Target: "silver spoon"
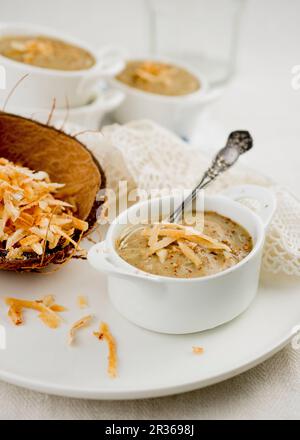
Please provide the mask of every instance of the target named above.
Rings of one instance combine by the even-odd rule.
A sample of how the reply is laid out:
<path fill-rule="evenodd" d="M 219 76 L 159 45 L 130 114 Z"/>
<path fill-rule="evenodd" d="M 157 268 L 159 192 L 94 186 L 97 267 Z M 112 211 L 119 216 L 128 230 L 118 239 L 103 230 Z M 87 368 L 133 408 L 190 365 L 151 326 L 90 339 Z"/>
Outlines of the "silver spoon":
<path fill-rule="evenodd" d="M 229 136 L 226 146 L 222 148 L 214 159 L 211 166 L 204 174 L 201 181 L 188 197 L 184 201 L 168 218 L 164 219 L 165 222 L 172 223 L 176 223 L 181 219 L 185 209 L 189 207 L 196 198 L 200 190 L 204 188 L 221 174 L 230 168 L 238 159 L 240 155 L 251 149 L 253 145 L 253 140 L 248 131 L 234 131 Z M 138 224 L 125 231 L 121 238 L 121 242 L 123 246 L 126 246 L 126 242 L 131 235 L 135 233 L 140 229 L 144 229 L 145 225 Z"/>
<path fill-rule="evenodd" d="M 253 142 L 251 135 L 248 131 L 234 131 L 229 136 L 226 146 L 220 150 L 214 159 L 210 167 L 204 174 L 199 184 L 195 187 L 191 193 L 182 203 L 179 207 L 174 210 L 167 220 L 170 223 L 175 223 L 182 219 L 185 209 L 189 207 L 197 197 L 198 193 L 219 176 L 233 166 L 237 161 L 240 156 L 252 148 Z"/>

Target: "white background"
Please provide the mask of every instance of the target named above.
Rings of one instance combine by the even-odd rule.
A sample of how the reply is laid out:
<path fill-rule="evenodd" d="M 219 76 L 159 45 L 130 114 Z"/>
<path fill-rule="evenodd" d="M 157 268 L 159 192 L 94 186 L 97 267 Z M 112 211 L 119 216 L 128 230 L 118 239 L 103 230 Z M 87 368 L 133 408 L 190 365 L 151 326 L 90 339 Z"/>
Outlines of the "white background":
<path fill-rule="evenodd" d="M 210 142 L 219 139 L 221 133 L 236 129 L 249 129 L 255 140 L 255 148 L 247 157 L 249 164 L 263 171 L 289 187 L 300 197 L 300 90 L 296 91 L 291 88 L 291 68 L 300 63 L 300 0 L 249 0 L 243 23 L 239 48 L 238 71 L 236 78 L 221 98 L 211 106 L 209 133 Z M 64 417 L 77 418 L 136 418 L 153 417 L 182 418 L 245 417 L 257 418 L 264 417 L 299 418 L 299 377 L 299 354 L 286 349 L 267 363 L 240 377 L 203 391 L 183 396 L 146 402 L 115 403 L 69 402 L 60 399 L 17 390 L 9 386 L 1 388 L 1 400 L 5 405 L 0 412 L 0 417 L 45 418 L 60 418 L 63 412 Z M 126 46 L 131 51 L 140 51 L 148 48 L 147 25 L 143 0 L 0 0 L 0 21 L 22 21 L 48 25 L 75 35 L 99 47 L 107 43 Z M 188 5 L 189 0 L 181 0 Z"/>

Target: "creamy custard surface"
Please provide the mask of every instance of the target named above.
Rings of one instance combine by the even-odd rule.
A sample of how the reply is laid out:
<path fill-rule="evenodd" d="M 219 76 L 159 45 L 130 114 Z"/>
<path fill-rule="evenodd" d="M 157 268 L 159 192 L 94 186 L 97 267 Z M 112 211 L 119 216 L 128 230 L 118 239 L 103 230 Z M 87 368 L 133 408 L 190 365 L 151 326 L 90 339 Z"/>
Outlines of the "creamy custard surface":
<path fill-rule="evenodd" d="M 197 77 L 187 70 L 176 65 L 153 61 L 138 61 L 133 60 L 128 62 L 125 68 L 116 78 L 125 84 L 143 91 L 156 94 L 170 96 L 179 96 L 189 94 L 195 92 L 200 89 L 201 85 Z"/>
<path fill-rule="evenodd" d="M 43 36 L 6 36 L 0 38 L 0 55 L 6 57 L 15 61 L 43 68 L 68 71 L 83 70 L 89 69 L 95 65 L 96 61 L 93 55 L 86 50 L 75 45 L 54 38 Z"/>
<path fill-rule="evenodd" d="M 133 266 L 143 271 L 156 275 L 180 278 L 191 278 L 212 275 L 225 270 L 235 265 L 245 258 L 252 251 L 253 243 L 250 234 L 241 226 L 235 222 L 215 212 L 206 211 L 204 215 L 204 229 L 200 232 L 190 227 L 166 225 L 161 229 L 159 225 L 151 225 L 137 228 L 133 226 L 131 231 L 115 243 L 116 249 L 121 258 Z M 203 217 L 204 213 L 198 213 Z"/>

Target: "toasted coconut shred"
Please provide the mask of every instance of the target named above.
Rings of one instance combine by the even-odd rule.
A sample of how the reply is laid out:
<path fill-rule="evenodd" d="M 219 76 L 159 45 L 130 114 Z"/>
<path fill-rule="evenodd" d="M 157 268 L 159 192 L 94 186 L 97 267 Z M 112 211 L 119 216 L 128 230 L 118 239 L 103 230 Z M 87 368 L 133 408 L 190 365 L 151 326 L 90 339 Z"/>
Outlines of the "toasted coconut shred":
<path fill-rule="evenodd" d="M 166 65 L 159 63 L 155 63 L 150 61 L 146 61 L 137 68 L 135 73 L 136 77 L 150 83 L 154 83 L 158 82 L 168 84 L 171 82 L 170 75 L 177 71 L 172 66 Z"/>
<path fill-rule="evenodd" d="M 79 295 L 77 298 L 77 304 L 80 309 L 84 309 L 88 307 L 88 298 L 85 296 Z"/>
<path fill-rule="evenodd" d="M 108 362 L 108 373 L 111 378 L 116 378 L 117 376 L 117 350 L 116 343 L 115 339 L 110 332 L 108 324 L 104 323 L 101 323 L 100 326 L 99 332 L 94 332 L 94 334 L 100 341 L 105 340 L 106 340 L 109 349 Z"/>
<path fill-rule="evenodd" d="M 197 355 L 200 355 L 204 353 L 204 348 L 202 347 L 197 346 L 193 346 L 192 349 L 193 353 Z"/>
<path fill-rule="evenodd" d="M 8 313 L 8 315 L 14 324 L 14 325 L 18 326 L 23 324 L 23 318 L 22 307 L 18 305 L 12 304 L 11 303 Z"/>
<path fill-rule="evenodd" d="M 74 208 L 71 204 L 55 198 L 55 193 L 65 185 L 51 182 L 48 174 L 42 171 L 36 172 L 14 164 L 3 158 L 0 158 L 0 249 L 7 251 L 6 259 L 26 259 L 26 255 L 33 253 L 40 257 L 44 256 L 46 249 L 52 250 L 59 246 L 63 248 L 70 244 L 77 248 L 78 244 L 73 237 L 76 231 L 84 232 L 88 230 L 88 223 L 73 216 Z"/>
<path fill-rule="evenodd" d="M 5 300 L 7 305 L 9 306 L 8 315 L 12 321 L 16 325 L 20 325 L 24 323 L 23 314 L 23 309 L 31 309 L 39 312 L 38 317 L 42 320 L 44 324 L 50 328 L 55 329 L 60 326 L 61 321 L 61 317 L 56 313 L 66 311 L 66 309 L 62 306 L 55 304 L 55 300 L 54 296 L 47 296 L 41 300 L 37 300 L 33 301 L 21 299 L 13 298 L 10 297 Z"/>
<path fill-rule="evenodd" d="M 148 255 L 156 254 L 162 264 L 165 262 L 168 256 L 168 250 L 166 249 L 170 244 L 174 244 L 180 252 L 198 268 L 201 266 L 201 260 L 193 248 L 199 244 L 204 247 L 211 250 L 218 250 L 226 252 L 230 252 L 230 248 L 226 245 L 202 233 L 193 227 L 167 223 L 158 223 L 151 227 L 145 227 L 142 233 L 142 235 L 149 238 L 148 241 L 149 250 Z"/>
<path fill-rule="evenodd" d="M 92 315 L 88 315 L 75 322 L 71 328 L 69 334 L 69 341 L 68 339 L 69 345 L 72 345 L 75 339 L 76 332 L 80 329 L 86 327 L 90 324 L 92 319 Z"/>
<path fill-rule="evenodd" d="M 47 56 L 53 54 L 53 46 L 50 42 L 40 41 L 36 39 L 31 39 L 25 42 L 17 41 L 12 41 L 10 45 L 10 51 L 12 54 L 15 52 L 23 54 L 23 61 L 30 64 L 34 61 L 35 56 L 39 55 L 43 55 Z"/>

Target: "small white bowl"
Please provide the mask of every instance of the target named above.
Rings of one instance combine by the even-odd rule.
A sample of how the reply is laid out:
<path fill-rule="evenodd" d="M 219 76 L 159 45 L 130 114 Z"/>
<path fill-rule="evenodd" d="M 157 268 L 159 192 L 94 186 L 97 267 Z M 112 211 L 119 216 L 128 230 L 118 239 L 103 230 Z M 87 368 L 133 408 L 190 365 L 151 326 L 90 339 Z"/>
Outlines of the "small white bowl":
<path fill-rule="evenodd" d="M 140 326 L 153 331 L 172 334 L 182 334 L 198 332 L 219 326 L 235 318 L 248 308 L 257 293 L 262 255 L 266 229 L 276 209 L 276 199 L 272 192 L 262 187 L 251 185 L 230 188 L 225 195 L 205 196 L 204 201 L 205 210 L 214 211 L 231 219 L 244 227 L 252 237 L 254 245 L 249 255 L 236 265 L 224 271 L 210 276 L 187 279 L 165 277 L 148 274 L 130 265 L 119 256 L 115 249 L 115 243 L 128 223 L 128 218 L 133 218 L 135 213 L 141 213 L 142 217 L 146 218 L 151 204 L 151 213 L 158 214 L 163 206 L 163 215 L 168 215 L 169 211 L 164 212 L 164 206 L 169 206 L 170 198 L 156 199 L 136 204 L 123 213 L 113 222 L 108 231 L 105 241 L 94 246 L 88 254 L 88 260 L 95 269 L 108 275 L 108 290 L 110 298 L 116 309 L 130 321 Z M 236 201 L 242 198 L 248 198 L 258 200 L 260 207 L 259 215 Z"/>
<path fill-rule="evenodd" d="M 185 69 L 197 77 L 201 85 L 200 89 L 192 93 L 180 96 L 168 96 L 151 93 L 129 86 L 120 81 L 115 77 L 110 79 L 110 82 L 113 87 L 124 92 L 126 97 L 122 105 L 114 111 L 113 115 L 116 121 L 122 124 L 137 119 L 151 119 L 184 137 L 189 138 L 195 127 L 199 114 L 208 101 L 210 101 L 212 96 L 209 91 L 208 83 L 204 75 L 191 66 L 177 60 L 164 57 L 135 56 L 130 59 L 148 59 L 155 60 L 176 65 Z"/>
<path fill-rule="evenodd" d="M 68 103 L 70 108 L 86 105 L 92 98 L 95 93 L 96 85 L 104 78 L 114 76 L 120 72 L 124 66 L 121 56 L 116 49 L 110 48 L 106 48 L 96 51 L 80 40 L 71 37 L 61 32 L 42 26 L 28 24 L 14 23 L 0 23 L 0 38 L 6 36 L 29 35 L 41 35 L 56 38 L 87 50 L 93 55 L 96 61 L 95 65 L 89 69 L 73 71 L 64 71 L 37 67 L 16 61 L 0 55 L 0 66 L 6 71 L 6 86 L 5 90 L 0 90 L 0 105 L 4 103 L 8 94 L 22 77 L 28 75 L 19 86 L 11 98 L 11 103 L 16 106 L 24 107 L 26 106 L 38 108 L 50 108 L 55 98 L 57 108 L 66 108 Z"/>
<path fill-rule="evenodd" d="M 123 93 L 117 90 L 107 89 L 107 90 L 100 92 L 91 103 L 80 107 L 65 109 L 57 109 L 55 108 L 51 117 L 51 125 L 65 121 L 68 123 L 74 124 L 89 130 L 99 130 L 103 119 L 106 114 L 109 113 L 120 105 L 124 98 Z M 25 108 L 10 106 L 9 104 L 7 111 L 14 114 L 35 120 L 44 124 L 48 121 L 51 109 Z"/>

